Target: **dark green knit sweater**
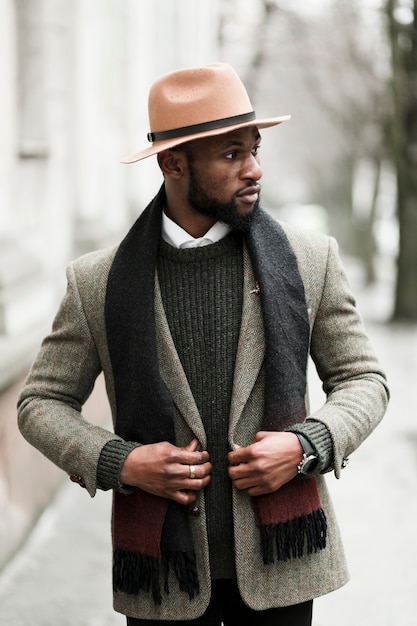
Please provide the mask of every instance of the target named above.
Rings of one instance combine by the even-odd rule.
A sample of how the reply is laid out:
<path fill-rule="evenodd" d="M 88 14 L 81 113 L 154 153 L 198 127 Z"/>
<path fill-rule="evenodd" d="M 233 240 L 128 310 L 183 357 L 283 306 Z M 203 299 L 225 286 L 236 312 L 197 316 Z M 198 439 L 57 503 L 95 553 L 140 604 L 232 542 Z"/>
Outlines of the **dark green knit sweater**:
<path fill-rule="evenodd" d="M 207 436 L 207 446 L 213 466 L 212 479 L 205 493 L 211 568 L 212 578 L 235 577 L 234 565 L 231 484 L 227 471 L 228 435 L 229 416 L 236 354 L 241 320 L 243 278 L 242 265 L 242 242 L 240 233 L 232 233 L 219 242 L 205 247 L 186 249 L 176 249 L 161 240 L 157 269 L 164 306 L 173 339 L 203 422 Z"/>

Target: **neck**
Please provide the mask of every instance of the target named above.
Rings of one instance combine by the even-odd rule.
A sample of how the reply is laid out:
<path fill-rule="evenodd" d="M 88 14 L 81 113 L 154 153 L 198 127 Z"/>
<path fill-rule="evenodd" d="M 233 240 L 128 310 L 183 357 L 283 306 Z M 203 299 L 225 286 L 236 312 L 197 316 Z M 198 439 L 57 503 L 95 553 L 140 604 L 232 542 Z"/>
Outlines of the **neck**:
<path fill-rule="evenodd" d="M 216 222 L 216 220 L 207 216 L 198 213 L 190 207 L 185 207 L 178 209 L 172 210 L 168 201 L 164 211 L 168 217 L 182 228 L 193 237 L 198 238 L 204 236 L 208 231 Z"/>

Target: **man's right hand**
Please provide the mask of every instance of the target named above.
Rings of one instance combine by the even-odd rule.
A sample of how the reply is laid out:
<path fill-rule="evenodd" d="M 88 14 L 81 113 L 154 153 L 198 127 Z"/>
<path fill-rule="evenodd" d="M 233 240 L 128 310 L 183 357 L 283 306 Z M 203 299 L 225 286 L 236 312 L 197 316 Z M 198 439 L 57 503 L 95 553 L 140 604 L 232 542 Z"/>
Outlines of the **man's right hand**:
<path fill-rule="evenodd" d="M 212 468 L 207 451 L 197 451 L 198 439 L 193 439 L 186 447 L 177 447 L 167 442 L 143 445 L 131 451 L 126 458 L 122 466 L 120 474 L 120 482 L 125 485 L 136 486 L 152 494 L 173 500 L 181 504 L 187 505 L 195 501 L 198 492 L 209 484 Z"/>

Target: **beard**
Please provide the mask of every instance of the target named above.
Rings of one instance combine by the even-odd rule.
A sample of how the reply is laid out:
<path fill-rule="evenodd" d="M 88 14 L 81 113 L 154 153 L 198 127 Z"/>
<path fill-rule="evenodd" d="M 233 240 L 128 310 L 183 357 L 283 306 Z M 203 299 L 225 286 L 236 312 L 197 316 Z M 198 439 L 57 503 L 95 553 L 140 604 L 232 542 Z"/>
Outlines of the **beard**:
<path fill-rule="evenodd" d="M 248 231 L 255 215 L 259 209 L 259 196 L 251 211 L 244 214 L 240 214 L 237 207 L 236 199 L 234 196 L 229 202 L 221 202 L 216 198 L 209 195 L 200 183 L 191 164 L 189 164 L 189 169 L 190 173 L 188 195 L 187 199 L 191 207 L 197 212 L 213 219 L 224 223 L 239 231 Z"/>

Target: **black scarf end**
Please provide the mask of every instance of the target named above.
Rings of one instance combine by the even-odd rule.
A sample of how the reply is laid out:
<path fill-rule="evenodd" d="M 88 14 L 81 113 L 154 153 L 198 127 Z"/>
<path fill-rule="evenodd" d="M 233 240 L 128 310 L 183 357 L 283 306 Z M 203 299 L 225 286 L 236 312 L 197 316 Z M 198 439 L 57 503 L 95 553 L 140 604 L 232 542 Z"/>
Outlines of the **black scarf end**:
<path fill-rule="evenodd" d="M 148 593 L 151 590 L 155 604 L 161 604 L 162 598 L 160 589 L 159 576 L 160 567 L 157 559 L 146 555 L 121 549 L 115 549 L 113 553 L 113 590 L 123 592 L 130 595 L 137 595 L 141 590 Z"/>
<path fill-rule="evenodd" d="M 165 583 L 164 587 L 166 592 L 169 593 L 168 582 L 169 567 L 172 565 L 175 575 L 178 581 L 180 590 L 188 594 L 190 601 L 199 593 L 199 582 L 197 570 L 196 557 L 194 552 L 181 551 L 183 552 L 176 552 L 164 553 L 163 557 L 165 576 Z"/>
<path fill-rule="evenodd" d="M 310 513 L 282 523 L 265 525 L 260 528 L 261 534 L 261 543 L 263 560 L 265 564 L 271 564 L 276 561 L 287 561 L 293 558 L 301 558 L 305 554 L 309 555 L 326 547 L 327 527 L 327 520 L 324 512 L 321 508 Z"/>
<path fill-rule="evenodd" d="M 162 597 L 160 581 L 160 562 L 155 558 L 135 552 L 119 549 L 115 549 L 113 553 L 113 589 L 131 595 L 138 595 L 141 590 L 147 593 L 152 592 L 154 603 L 159 606 L 162 602 Z M 199 593 L 199 585 L 195 554 L 189 554 L 185 552 L 164 555 L 162 563 L 164 575 L 164 592 L 169 595 L 168 576 L 171 563 L 177 579 L 180 590 L 186 592 L 191 600 Z"/>

